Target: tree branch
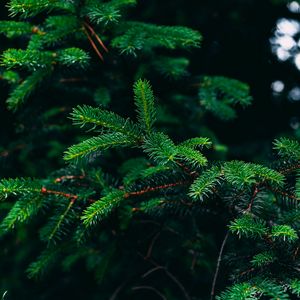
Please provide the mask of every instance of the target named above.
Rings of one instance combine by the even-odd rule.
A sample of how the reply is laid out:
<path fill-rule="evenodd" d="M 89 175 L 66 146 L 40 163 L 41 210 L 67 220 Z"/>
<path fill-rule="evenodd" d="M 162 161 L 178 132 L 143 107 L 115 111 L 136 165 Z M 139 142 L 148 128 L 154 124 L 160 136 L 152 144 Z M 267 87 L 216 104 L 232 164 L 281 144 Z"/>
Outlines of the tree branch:
<path fill-rule="evenodd" d="M 213 280 L 212 284 L 211 293 L 211 300 L 213 300 L 215 296 L 215 290 L 218 274 L 219 274 L 220 266 L 222 259 L 223 252 L 227 241 L 229 236 L 229 232 L 228 230 L 223 240 L 219 253 L 218 257 L 217 264 Z"/>

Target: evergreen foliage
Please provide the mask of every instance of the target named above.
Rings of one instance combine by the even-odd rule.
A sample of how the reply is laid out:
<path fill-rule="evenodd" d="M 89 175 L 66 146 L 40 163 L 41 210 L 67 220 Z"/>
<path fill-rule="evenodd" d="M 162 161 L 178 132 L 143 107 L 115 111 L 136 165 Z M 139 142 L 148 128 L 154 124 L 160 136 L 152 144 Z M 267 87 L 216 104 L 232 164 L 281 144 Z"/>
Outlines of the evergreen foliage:
<path fill-rule="evenodd" d="M 139 4 L 134 0 L 85 1 L 39 0 L 9 0 L 6 5 L 13 20 L 0 21 L 0 32 L 15 45 L 2 50 L 0 76 L 10 88 L 6 106 L 18 121 L 16 129 L 22 136 L 0 151 L 1 158 L 16 150 L 19 159 L 15 177 L 4 176 L 0 181 L 1 218 L 0 227 L 0 241 L 8 249 L 22 248 L 20 258 L 22 270 L 36 286 L 51 279 L 64 290 L 70 282 L 79 284 L 87 279 L 96 288 L 84 297 L 91 299 L 216 299 L 220 300 L 265 299 L 296 299 L 300 297 L 299 256 L 300 205 L 300 145 L 297 137 L 277 137 L 273 144 L 273 159 L 246 161 L 235 157 L 206 124 L 207 118 L 230 121 L 238 117 L 239 108 L 245 108 L 253 103 L 249 84 L 232 78 L 210 75 L 193 76 L 188 73 L 189 60 L 184 51 L 200 47 L 202 35 L 189 27 L 156 24 L 132 19 L 128 11 Z M 54 299 L 53 293 L 46 291 L 39 299 Z"/>

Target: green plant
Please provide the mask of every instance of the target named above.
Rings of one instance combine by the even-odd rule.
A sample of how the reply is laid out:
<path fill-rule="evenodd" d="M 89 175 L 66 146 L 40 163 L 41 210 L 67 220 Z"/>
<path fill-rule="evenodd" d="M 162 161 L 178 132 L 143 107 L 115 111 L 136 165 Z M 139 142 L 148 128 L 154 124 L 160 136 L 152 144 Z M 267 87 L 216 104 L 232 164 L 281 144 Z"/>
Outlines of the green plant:
<path fill-rule="evenodd" d="M 249 86 L 243 82 L 222 76 L 205 76 L 198 80 L 193 92 L 184 92 L 177 87 L 167 92 L 153 91 L 150 81 L 136 78 L 158 76 L 170 85 L 170 79 L 177 81 L 187 75 L 188 58 L 171 56 L 168 50 L 194 48 L 199 46 L 201 35 L 195 31 L 181 26 L 165 26 L 125 20 L 125 8 L 136 3 L 131 0 L 93 1 L 51 1 L 13 0 L 7 3 L 12 16 L 21 16 L 22 21 L 0 21 L 0 31 L 10 38 L 25 37 L 25 49 L 7 49 L 2 54 L 3 79 L 9 82 L 12 88 L 7 107 L 26 119 L 30 115 L 33 107 L 44 99 L 42 121 L 52 128 L 38 128 L 35 133 L 36 141 L 55 144 L 53 157 L 58 158 L 66 144 L 70 145 L 64 155 L 65 164 L 56 162 L 57 168 L 47 166 L 44 177 L 32 166 L 34 177 L 20 176 L 0 180 L 0 196 L 3 219 L 0 225 L 1 237 L 4 243 L 12 231 L 16 231 L 23 244 L 29 245 L 28 258 L 37 254 L 32 244 L 41 252 L 27 268 L 28 278 L 42 280 L 50 274 L 63 274 L 81 280 L 90 275 L 100 288 L 91 294 L 89 298 L 117 299 L 134 299 L 139 292 L 145 293 L 145 299 L 209 299 L 289 299 L 300 294 L 299 273 L 299 216 L 300 180 L 299 173 L 300 143 L 294 139 L 279 136 L 274 143 L 274 163 L 260 163 L 226 159 L 227 149 L 207 127 L 205 117 L 212 115 L 223 121 L 235 119 L 239 106 L 246 107 L 252 103 Z M 63 106 L 53 106 L 47 93 L 52 89 L 65 95 Z M 74 125 L 81 128 L 84 132 L 81 136 L 68 125 L 66 118 L 59 120 L 61 112 L 68 113 Z M 135 65 L 132 72 L 125 72 L 124 56 Z M 27 142 L 21 149 L 22 162 L 28 164 Z M 66 134 L 60 141 L 56 139 L 48 131 L 55 131 Z M 108 60 L 107 65 L 98 64 L 100 71 L 94 65 L 98 58 Z M 112 54 L 101 54 L 100 47 L 104 51 L 116 49 Z M 223 292 L 219 292 L 219 282 L 226 287 Z M 220 268 L 225 266 L 226 270 L 221 279 Z M 72 77 L 65 78 L 65 72 L 72 72 Z M 222 240 L 213 236 L 217 233 L 224 236 Z M 30 98 L 38 102 L 23 103 Z M 50 299 L 52 295 L 47 291 L 45 298 Z M 38 84 L 48 89 L 44 93 Z M 96 56 L 88 48 L 91 44 Z M 66 283 L 62 281 L 60 284 L 64 290 Z M 133 93 L 129 92 L 133 80 Z"/>

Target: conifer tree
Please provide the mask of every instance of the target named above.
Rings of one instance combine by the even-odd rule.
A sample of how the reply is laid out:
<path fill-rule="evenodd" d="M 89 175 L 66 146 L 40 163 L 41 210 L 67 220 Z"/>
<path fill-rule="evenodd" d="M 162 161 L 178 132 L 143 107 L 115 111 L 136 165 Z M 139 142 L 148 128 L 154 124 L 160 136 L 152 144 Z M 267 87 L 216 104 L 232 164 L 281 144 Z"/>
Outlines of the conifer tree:
<path fill-rule="evenodd" d="M 188 50 L 196 51 L 200 45 L 201 33 L 187 27 L 156 24 L 131 19 L 128 13 L 136 4 L 135 0 L 85 1 L 10 0 L 6 3 L 12 20 L 0 21 L 0 32 L 20 46 L 4 49 L 1 58 L 1 78 L 11 86 L 6 105 L 19 123 L 21 135 L 3 150 L 8 154 L 16 150 L 22 165 L 29 169 L 0 179 L 1 220 L 0 227 L 0 241 L 8 249 L 25 248 L 21 256 L 23 270 L 33 286 L 51 282 L 69 295 L 69 282 L 79 284 L 88 278 L 94 288 L 85 297 L 91 299 L 216 299 L 220 300 L 259 299 L 296 299 L 300 296 L 299 255 L 300 144 L 295 138 L 280 136 L 273 143 L 273 159 L 262 163 L 227 159 L 227 148 L 208 127 L 205 118 L 210 116 L 225 122 L 236 119 L 239 110 L 252 104 L 252 97 L 249 85 L 236 79 L 218 75 L 200 74 L 196 79 L 188 74 Z M 40 299 L 54 299 L 50 286 L 39 295 Z M 160 91 L 158 81 L 174 87 L 171 92 Z M 16 291 L 2 286 L 10 297 L 16 297 Z M 194 87 L 192 92 L 181 87 L 179 82 Z M 17 236 L 20 246 L 13 242 Z M 35 158 L 32 153 L 43 157 Z"/>

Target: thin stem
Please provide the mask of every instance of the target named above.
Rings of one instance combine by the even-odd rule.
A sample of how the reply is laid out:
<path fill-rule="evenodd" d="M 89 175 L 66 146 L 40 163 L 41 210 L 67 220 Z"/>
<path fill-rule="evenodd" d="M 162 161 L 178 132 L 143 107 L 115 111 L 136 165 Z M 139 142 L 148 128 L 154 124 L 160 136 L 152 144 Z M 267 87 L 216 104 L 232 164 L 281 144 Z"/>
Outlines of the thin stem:
<path fill-rule="evenodd" d="M 190 170 L 186 165 L 178 161 L 176 161 L 176 163 L 179 167 L 183 169 L 184 172 L 193 178 L 197 177 L 199 174 L 198 172 Z"/>
<path fill-rule="evenodd" d="M 255 185 L 254 189 L 249 205 L 247 209 L 247 211 L 251 212 L 254 201 L 256 197 L 260 190 L 259 189 L 257 185 Z"/>
<path fill-rule="evenodd" d="M 167 298 L 159 291 L 155 288 L 150 286 L 134 286 L 136 287 L 132 287 L 132 288 L 133 291 L 138 290 L 150 290 L 154 292 L 164 300 L 167 300 Z"/>
<path fill-rule="evenodd" d="M 293 200 L 300 201 L 300 198 L 299 198 L 295 196 L 279 190 L 268 185 L 266 185 L 266 188 L 273 192 L 274 193 L 276 193 L 288 198 L 289 198 Z"/>
<path fill-rule="evenodd" d="M 181 290 L 187 300 L 191 300 L 191 299 L 188 294 L 185 288 L 177 278 L 169 271 L 166 268 L 164 269 L 166 273 L 178 286 Z"/>
<path fill-rule="evenodd" d="M 158 270 L 163 269 L 165 268 L 162 266 L 157 266 L 153 268 L 148 271 L 142 275 L 142 278 L 144 278 L 148 276 L 152 273 Z M 144 259 L 146 259 L 145 257 Z"/>
<path fill-rule="evenodd" d="M 55 183 L 58 183 L 65 180 L 79 179 L 83 179 L 86 177 L 83 175 L 77 175 L 79 176 L 73 175 L 67 175 L 59 177 L 54 180 Z"/>
<path fill-rule="evenodd" d="M 110 298 L 109 300 L 113 300 L 117 299 L 117 297 L 119 293 L 124 287 L 127 282 L 126 281 L 124 282 L 120 285 L 118 286 L 116 290 L 115 290 L 113 294 Z"/>
<path fill-rule="evenodd" d="M 300 164 L 295 164 L 297 165 L 294 165 L 290 167 L 285 169 L 279 170 L 279 172 L 283 174 L 287 174 L 294 171 L 298 169 L 300 169 Z"/>
<path fill-rule="evenodd" d="M 89 41 L 96 53 L 103 62 L 104 60 L 104 59 L 102 55 L 98 49 L 94 42 L 90 36 L 88 32 L 85 28 L 85 27 L 83 28 L 86 35 Z"/>
<path fill-rule="evenodd" d="M 223 252 L 227 241 L 229 236 L 229 232 L 228 230 L 223 240 L 219 253 L 218 257 L 217 264 L 213 280 L 211 291 L 211 300 L 213 300 L 215 295 L 215 289 L 218 276 L 222 259 Z"/>
<path fill-rule="evenodd" d="M 73 199 L 77 199 L 78 197 L 78 195 L 67 193 L 61 192 L 59 191 L 49 190 L 44 187 L 42 187 L 41 192 L 43 194 L 49 194 L 62 196 L 66 198 Z"/>
<path fill-rule="evenodd" d="M 160 231 L 156 233 L 152 239 L 150 244 L 146 255 L 145 258 L 146 259 L 150 258 L 152 254 L 152 252 L 154 245 L 161 233 L 161 231 Z"/>
<path fill-rule="evenodd" d="M 145 259 L 154 265 L 156 266 L 152 269 L 146 272 L 142 277 L 143 278 L 144 278 L 149 275 L 158 270 L 162 270 L 165 271 L 166 275 L 179 287 L 183 294 L 186 300 L 191 300 L 191 299 L 182 283 L 165 267 L 159 265 L 154 261 L 148 258 L 143 257 Z"/>
<path fill-rule="evenodd" d="M 153 192 L 158 190 L 165 189 L 172 187 L 189 184 L 191 182 L 185 181 L 177 181 L 179 182 L 171 183 L 154 187 L 148 187 L 143 190 L 131 192 L 126 193 L 124 196 L 124 198 L 127 198 L 131 196 L 140 196 L 144 194 L 149 192 Z"/>
<path fill-rule="evenodd" d="M 106 52 L 108 52 L 108 50 L 101 39 L 100 38 L 96 33 L 92 27 L 86 22 L 84 22 L 84 24 L 90 31 L 93 37 L 94 35 L 95 37 L 99 43 Z"/>
<path fill-rule="evenodd" d="M 75 201 L 76 200 L 78 199 L 78 195 L 73 194 L 69 193 L 62 192 L 60 191 L 50 190 L 44 187 L 42 187 L 40 191 L 42 194 L 47 195 L 55 195 L 64 197 Z M 87 199 L 89 203 L 93 203 L 97 200 L 91 199 Z"/>
<path fill-rule="evenodd" d="M 61 83 L 73 83 L 77 82 L 88 81 L 87 78 L 62 78 L 58 81 Z"/>

